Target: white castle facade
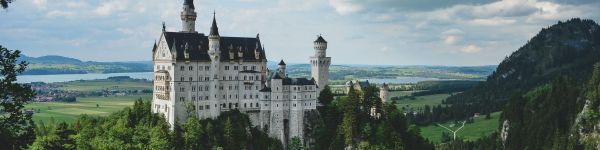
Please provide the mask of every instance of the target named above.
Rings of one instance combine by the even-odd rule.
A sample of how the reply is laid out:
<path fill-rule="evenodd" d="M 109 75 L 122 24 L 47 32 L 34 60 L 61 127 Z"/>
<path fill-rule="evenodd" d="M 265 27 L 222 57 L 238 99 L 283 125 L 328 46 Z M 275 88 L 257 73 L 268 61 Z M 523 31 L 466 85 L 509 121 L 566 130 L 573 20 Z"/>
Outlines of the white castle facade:
<path fill-rule="evenodd" d="M 312 67 L 312 79 L 287 77 L 285 72 L 286 64 L 281 60 L 278 70 L 271 73 L 268 68 L 265 50 L 261 43 L 258 34 L 254 37 L 228 37 L 219 35 L 216 19 L 213 17 L 212 25 L 208 36 L 195 30 L 196 13 L 194 9 L 193 0 L 185 0 L 181 14 L 182 26 L 182 31 L 176 32 L 165 31 L 164 25 L 160 38 L 153 48 L 154 78 L 152 108 L 153 112 L 163 114 L 171 125 L 185 121 L 191 112 L 201 119 L 218 117 L 221 112 L 237 109 L 249 116 L 252 125 L 267 129 L 270 136 L 281 140 L 285 144 L 288 139 L 295 137 L 304 138 L 305 114 L 316 109 L 318 95 L 321 87 L 328 83 L 328 72 L 331 58 L 326 56 L 327 42 L 320 36 L 314 41 L 315 55 L 310 57 L 310 63 Z"/>

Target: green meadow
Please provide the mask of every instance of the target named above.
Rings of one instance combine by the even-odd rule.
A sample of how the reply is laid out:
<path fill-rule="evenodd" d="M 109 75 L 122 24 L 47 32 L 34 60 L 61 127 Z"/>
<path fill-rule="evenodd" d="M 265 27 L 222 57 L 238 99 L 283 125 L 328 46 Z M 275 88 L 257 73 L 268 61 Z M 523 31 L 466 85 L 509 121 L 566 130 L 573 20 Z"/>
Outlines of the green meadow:
<path fill-rule="evenodd" d="M 58 83 L 63 86 L 58 89 L 72 91 L 84 91 L 82 92 L 90 91 L 113 90 L 152 90 L 152 82 L 142 82 L 134 80 L 112 80 L 104 79 L 102 80 L 83 80 Z"/>
<path fill-rule="evenodd" d="M 490 115 L 490 119 L 485 119 L 485 115 L 475 118 L 473 123 L 466 123 L 462 129 L 457 132 L 457 137 L 465 140 L 472 141 L 476 140 L 484 136 L 490 135 L 492 133 L 498 128 L 498 123 L 501 112 L 495 112 Z M 442 132 L 446 132 L 451 133 L 451 132 L 439 126 L 435 125 L 430 125 L 428 126 L 420 127 L 421 133 L 422 136 L 435 143 L 440 143 L 441 141 Z M 440 124 L 448 127 L 452 130 L 458 129 L 462 124 L 454 124 L 454 121 L 446 122 Z"/>
<path fill-rule="evenodd" d="M 140 98 L 144 100 L 151 100 L 151 94 L 143 94 L 139 95 L 121 96 L 99 97 L 77 97 L 77 102 L 68 103 L 64 102 L 33 102 L 26 105 L 26 109 L 32 109 L 39 110 L 39 113 L 35 112 L 32 119 L 36 122 L 41 122 L 39 121 L 48 122 L 53 118 L 56 122 L 74 122 L 80 115 L 85 114 L 93 116 L 106 116 L 113 112 L 115 112 L 123 109 L 123 108 L 132 106 L 134 101 Z"/>
<path fill-rule="evenodd" d="M 412 108 L 414 109 L 423 107 L 426 106 L 424 105 L 435 106 L 442 103 L 443 99 L 444 100 L 451 95 L 449 94 L 432 94 L 434 95 L 415 96 L 414 99 L 406 98 L 401 99 L 396 101 L 396 105 L 400 108 Z M 390 92 L 389 97 L 404 96 L 408 96 L 415 91 L 394 91 Z"/>

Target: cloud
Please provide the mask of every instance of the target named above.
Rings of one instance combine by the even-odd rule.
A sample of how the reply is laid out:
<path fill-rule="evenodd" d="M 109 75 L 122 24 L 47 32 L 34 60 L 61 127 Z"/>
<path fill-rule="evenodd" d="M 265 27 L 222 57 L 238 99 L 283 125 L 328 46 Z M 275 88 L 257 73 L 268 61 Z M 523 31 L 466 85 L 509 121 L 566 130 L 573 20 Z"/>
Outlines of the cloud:
<path fill-rule="evenodd" d="M 472 44 L 471 44 L 469 45 L 468 45 L 462 49 L 461 48 L 461 52 L 466 53 L 479 53 L 481 50 L 482 49 L 477 46 Z"/>
<path fill-rule="evenodd" d="M 444 39 L 444 43 L 449 44 L 447 45 L 452 45 L 456 43 L 458 39 L 458 37 L 456 36 L 446 36 Z"/>
<path fill-rule="evenodd" d="M 85 1 L 70 1 L 72 2 L 68 2 L 66 3 L 67 7 L 67 8 L 74 9 L 81 8 L 86 5 Z"/>
<path fill-rule="evenodd" d="M 128 8 L 128 1 L 119 1 L 113 0 L 115 1 L 108 1 L 101 4 L 94 10 L 94 13 L 101 16 L 105 16 L 109 15 L 115 11 L 120 11 L 124 10 Z"/>
<path fill-rule="evenodd" d="M 334 7 L 335 11 L 343 15 L 358 12 L 362 10 L 363 8 L 361 4 L 355 3 L 350 0 L 329 0 L 329 4 L 333 7 Z"/>
<path fill-rule="evenodd" d="M 47 0 L 33 0 L 32 2 L 34 5 L 35 6 L 38 8 L 43 9 L 45 9 L 47 4 Z"/>
<path fill-rule="evenodd" d="M 477 26 L 504 26 L 513 24 L 517 21 L 514 19 L 509 19 L 494 17 L 496 18 L 478 19 L 474 19 L 469 21 L 468 20 L 469 24 Z"/>
<path fill-rule="evenodd" d="M 73 17 L 75 14 L 76 13 L 66 11 L 52 10 L 54 11 L 49 11 L 46 15 L 46 16 L 51 17 L 65 17 L 65 18 L 69 17 Z"/>

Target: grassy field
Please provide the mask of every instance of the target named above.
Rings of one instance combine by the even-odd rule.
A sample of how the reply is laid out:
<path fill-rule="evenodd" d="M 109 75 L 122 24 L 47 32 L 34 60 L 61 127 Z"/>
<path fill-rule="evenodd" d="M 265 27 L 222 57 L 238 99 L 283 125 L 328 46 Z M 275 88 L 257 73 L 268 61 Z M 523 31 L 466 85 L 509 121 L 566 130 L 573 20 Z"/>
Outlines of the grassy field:
<path fill-rule="evenodd" d="M 417 96 L 413 99 L 407 99 L 409 98 L 398 100 L 396 102 L 398 107 L 401 108 L 419 108 L 425 106 L 425 105 L 434 106 L 442 103 L 443 100 L 450 96 L 450 94 L 432 94 L 434 95 Z M 403 96 L 407 96 L 414 92 L 415 91 L 391 91 L 389 97 Z"/>
<path fill-rule="evenodd" d="M 58 88 L 63 90 L 82 91 L 91 91 L 112 90 L 142 90 L 147 89 L 151 90 L 152 88 L 152 83 L 150 82 L 144 82 L 129 80 L 116 81 L 114 80 L 86 80 L 82 81 L 75 81 L 60 83 L 63 87 Z"/>
<path fill-rule="evenodd" d="M 492 117 L 489 119 L 485 119 L 485 116 L 481 116 L 477 118 L 475 118 L 473 123 L 467 124 L 459 131 L 457 133 L 457 138 L 461 138 L 466 140 L 473 141 L 479 138 L 490 134 L 497 130 L 499 117 L 501 112 L 496 112 L 489 115 Z M 449 131 L 441 127 L 434 125 L 431 125 L 420 128 L 422 136 L 435 143 L 441 143 L 441 138 L 442 132 L 446 132 L 450 133 Z M 441 124 L 453 130 L 459 129 L 460 124 L 454 125 L 454 122 L 446 122 Z"/>
<path fill-rule="evenodd" d="M 32 108 L 36 110 L 40 109 L 40 113 L 34 113 L 33 120 L 37 122 L 44 121 L 42 122 L 47 122 L 53 117 L 55 121 L 59 122 L 63 121 L 68 122 L 74 122 L 78 116 L 82 114 L 86 114 L 96 116 L 106 116 L 113 112 L 121 110 L 126 107 L 132 106 L 134 101 L 141 97 L 144 100 L 151 100 L 151 94 L 145 94 L 143 95 L 135 95 L 115 97 L 78 97 L 76 102 L 71 103 L 55 102 L 47 102 L 31 103 L 25 106 L 28 109 Z M 96 107 L 96 104 L 99 104 L 99 107 Z"/>

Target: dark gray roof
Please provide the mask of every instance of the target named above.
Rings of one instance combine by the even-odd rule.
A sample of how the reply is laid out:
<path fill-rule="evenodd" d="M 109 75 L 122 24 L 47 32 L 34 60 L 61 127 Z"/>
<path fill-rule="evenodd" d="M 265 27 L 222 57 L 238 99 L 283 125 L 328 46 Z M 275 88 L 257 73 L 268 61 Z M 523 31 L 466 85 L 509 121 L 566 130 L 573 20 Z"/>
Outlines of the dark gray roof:
<path fill-rule="evenodd" d="M 220 37 L 220 48 L 221 52 L 220 61 L 235 61 L 240 60 L 249 61 L 261 61 L 266 60 L 265 52 L 260 46 L 260 40 L 256 38 L 250 37 Z M 189 58 L 190 61 L 210 61 L 210 58 L 208 54 L 208 37 L 201 33 L 179 32 L 164 32 L 164 36 L 171 51 L 175 48 L 177 54 L 176 59 L 179 60 L 185 60 L 185 56 L 184 53 L 185 49 L 185 45 L 188 44 Z M 255 50 L 259 52 L 260 54 L 259 60 L 255 59 Z M 229 59 L 229 52 L 231 51 L 235 53 L 233 59 Z M 243 57 L 239 57 L 238 52 L 243 52 Z"/>
<path fill-rule="evenodd" d="M 272 74 L 274 75 L 270 78 L 273 79 L 282 79 L 281 74 L 280 76 L 277 70 L 275 74 Z"/>
<path fill-rule="evenodd" d="M 313 41 L 316 42 L 327 43 L 326 39 L 325 41 L 324 39 L 320 34 L 317 39 L 318 40 Z"/>
<path fill-rule="evenodd" d="M 259 90 L 259 92 L 271 92 L 271 89 L 268 87 L 264 87 L 263 89 Z"/>
<path fill-rule="evenodd" d="M 369 86 L 369 84 L 368 80 L 364 81 L 359 81 L 358 83 L 361 88 L 365 88 Z"/>
<path fill-rule="evenodd" d="M 194 7 L 193 0 L 184 0 L 184 5 L 189 5 L 190 8 L 194 9 Z"/>
<path fill-rule="evenodd" d="M 281 60 L 278 65 L 286 65 L 284 61 L 282 60 Z"/>
<path fill-rule="evenodd" d="M 216 14 L 213 14 L 213 20 L 212 25 L 210 30 L 210 34 L 208 35 L 216 35 L 218 36 L 219 34 L 217 25 L 215 17 Z"/>
<path fill-rule="evenodd" d="M 284 84 L 282 85 L 316 85 L 314 79 L 309 79 L 311 80 L 304 78 L 284 78 L 282 83 Z"/>

